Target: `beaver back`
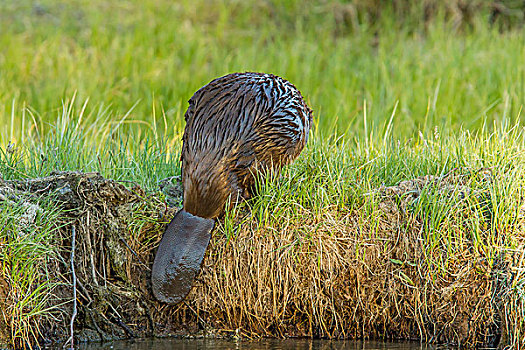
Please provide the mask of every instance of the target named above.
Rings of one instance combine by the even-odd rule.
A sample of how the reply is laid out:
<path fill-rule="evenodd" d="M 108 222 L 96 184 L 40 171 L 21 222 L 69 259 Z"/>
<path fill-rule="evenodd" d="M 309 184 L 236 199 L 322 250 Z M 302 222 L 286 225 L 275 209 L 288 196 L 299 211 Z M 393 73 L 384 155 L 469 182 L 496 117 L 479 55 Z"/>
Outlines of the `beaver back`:
<path fill-rule="evenodd" d="M 185 113 L 186 125 L 184 132 L 181 157 L 184 194 L 184 208 L 188 213 L 207 218 L 215 218 L 223 212 L 225 203 L 231 194 L 233 200 L 250 197 L 254 182 L 254 173 L 271 169 L 275 172 L 295 159 L 305 146 L 312 121 L 312 112 L 305 102 L 299 90 L 291 83 L 277 76 L 266 74 L 249 72 L 231 74 L 215 79 L 197 91 L 189 101 L 189 107 Z"/>

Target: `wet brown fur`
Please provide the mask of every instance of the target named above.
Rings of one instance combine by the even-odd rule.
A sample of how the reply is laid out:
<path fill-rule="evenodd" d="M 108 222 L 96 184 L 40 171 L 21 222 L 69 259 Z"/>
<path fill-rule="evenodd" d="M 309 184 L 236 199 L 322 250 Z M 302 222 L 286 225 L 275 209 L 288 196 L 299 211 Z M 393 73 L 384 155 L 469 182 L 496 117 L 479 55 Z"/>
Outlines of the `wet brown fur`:
<path fill-rule="evenodd" d="M 234 201 L 240 198 L 249 198 L 253 190 L 255 172 L 271 170 L 276 174 L 282 166 L 290 163 L 298 156 L 306 144 L 312 120 L 311 111 L 294 85 L 279 77 L 270 74 L 254 73 L 234 73 L 215 79 L 197 91 L 190 100 L 185 116 L 186 121 L 181 158 L 182 164 L 182 179 L 184 191 L 184 209 L 191 214 L 206 218 L 215 218 L 223 214 L 225 203 L 231 195 Z"/>

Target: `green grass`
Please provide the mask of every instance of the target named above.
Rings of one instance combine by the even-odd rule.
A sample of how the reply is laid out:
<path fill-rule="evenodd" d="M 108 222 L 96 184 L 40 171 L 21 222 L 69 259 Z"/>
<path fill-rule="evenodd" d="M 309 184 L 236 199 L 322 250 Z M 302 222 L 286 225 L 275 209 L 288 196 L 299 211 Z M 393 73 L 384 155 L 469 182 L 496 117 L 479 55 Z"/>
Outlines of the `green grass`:
<path fill-rule="evenodd" d="M 59 213 L 54 204 L 47 200 L 31 207 L 25 202 L 0 201 L 0 208 L 0 265 L 2 276 L 11 288 L 2 292 L 6 293 L 7 300 L 2 301 L 3 307 L 1 313 L 5 323 L 9 325 L 9 338 L 13 346 L 24 346 L 25 342 L 36 343 L 41 337 L 41 323 L 54 319 L 51 312 L 57 311 L 58 305 L 52 305 L 52 301 L 56 299 L 55 294 L 57 286 L 64 284 L 59 279 L 54 268 L 58 250 L 57 225 Z"/>
<path fill-rule="evenodd" d="M 525 175 L 524 130 L 520 125 L 502 121 L 473 133 L 466 130 L 446 131 L 436 128 L 429 134 L 420 133 L 418 137 L 401 142 L 388 133 L 369 135 L 366 139 L 346 137 L 325 137 L 320 130 L 311 133 L 309 143 L 300 158 L 285 170 L 280 178 L 263 180 L 259 185 L 258 196 L 248 203 L 255 217 L 262 225 L 271 225 L 283 217 L 300 223 L 303 209 L 308 208 L 321 217 L 326 210 L 349 211 L 363 207 L 372 215 L 377 209 L 377 189 L 395 185 L 402 181 L 428 175 L 441 177 L 457 173 L 463 176 L 460 184 L 472 191 L 461 202 L 457 199 L 459 188 L 444 193 L 439 186 L 424 188 L 420 198 L 411 209 L 414 215 L 424 221 L 429 241 L 445 241 L 445 247 L 452 242 L 447 238 L 450 233 L 445 223 L 456 220 L 463 212 L 469 212 L 468 237 L 474 244 L 489 244 L 481 233 L 506 232 L 513 229 L 521 203 Z M 35 142 L 28 140 L 24 146 L 0 150 L 0 172 L 5 180 L 47 176 L 53 171 L 72 170 L 100 172 L 103 176 L 130 184 L 136 183 L 153 192 L 157 191 L 160 180 L 180 173 L 178 136 L 166 141 L 152 137 L 137 140 L 106 119 L 104 113 L 95 117 L 102 122 L 96 127 L 80 117 L 82 110 L 75 110 L 71 104 L 64 106 L 58 123 Z M 102 142 L 93 142 L 100 133 L 107 135 Z M 481 175 L 490 172 L 490 183 Z M 498 241 L 497 245 L 507 245 L 508 241 Z M 484 198 L 478 198 L 475 193 L 483 193 Z M 483 228 L 483 223 L 492 226 Z M 498 240 L 504 237 L 492 237 Z"/>
<path fill-rule="evenodd" d="M 518 119 L 525 92 L 525 43 L 523 32 L 518 28 L 503 33 L 487 25 L 486 12 L 480 15 L 471 27 L 456 29 L 452 23 L 438 20 L 423 24 L 403 22 L 386 8 L 380 22 L 371 24 L 363 20 L 358 26 L 341 23 L 342 4 L 294 1 L 249 3 L 233 1 L 126 1 L 111 3 L 100 1 L 45 1 L 37 3 L 28 1 L 8 2 L 0 5 L 0 114 L 1 144 L 24 142 L 22 130 L 44 131 L 56 123 L 63 102 L 76 94 L 75 106 L 79 108 L 89 99 L 83 118 L 94 123 L 100 109 L 105 110 L 110 120 L 119 121 L 129 112 L 122 122 L 141 138 L 156 131 L 169 136 L 177 135 L 183 127 L 182 115 L 193 92 L 214 78 L 230 72 L 250 70 L 270 72 L 284 76 L 299 87 L 314 110 L 318 126 L 325 136 L 335 131 L 351 136 L 364 135 L 363 113 L 366 105 L 369 131 L 385 127 L 394 107 L 399 104 L 393 119 L 392 133 L 398 137 L 412 136 L 420 130 L 429 131 L 433 126 L 475 129 L 496 119 Z"/>
<path fill-rule="evenodd" d="M 258 194 L 244 205 L 233 209 L 219 225 L 220 233 L 234 240 L 240 225 L 239 216 L 263 228 L 272 228 L 276 233 L 285 226 L 296 227 L 299 244 L 309 244 L 312 227 L 307 223 L 313 220 L 320 222 L 329 214 L 336 222 L 351 214 L 367 229 L 355 237 L 364 241 L 382 233 L 381 222 L 385 220 L 381 189 L 421 176 L 432 175 L 443 178 L 442 182 L 426 185 L 417 200 L 408 203 L 406 228 L 421 226 L 419 238 L 425 248 L 422 262 L 427 266 L 429 275 L 434 280 L 452 273 L 448 266 L 455 266 L 463 251 L 472 251 L 491 266 L 505 252 L 522 251 L 522 209 L 525 184 L 525 129 L 507 119 L 485 127 L 476 132 L 438 128 L 414 138 L 402 140 L 394 137 L 387 128 L 384 133 L 377 132 L 366 137 L 336 136 L 326 137 L 319 129 L 311 133 L 308 145 L 296 162 L 284 170 L 282 176 L 259 183 Z M 58 123 L 35 140 L 28 136 L 24 145 L 2 148 L 0 152 L 0 173 L 7 180 L 50 175 L 51 171 L 63 170 L 98 171 L 104 176 L 127 184 L 138 183 L 150 193 L 157 193 L 160 180 L 180 173 L 179 154 L 180 134 L 170 139 L 151 136 L 140 139 L 122 130 L 119 125 L 111 122 L 104 111 L 92 116 L 101 121 L 96 125 L 80 116 L 83 110 L 64 104 Z M 19 249 L 30 258 L 10 254 L 8 249 L 6 263 L 13 264 L 20 259 L 36 262 L 56 254 L 49 225 L 34 228 L 46 253 L 34 255 L 32 250 Z M 25 283 L 26 288 L 44 288 L 44 294 L 38 289 L 29 289 L 36 300 L 28 300 L 38 306 L 35 310 L 46 309 L 45 304 L 38 304 L 38 300 L 50 300 L 49 292 L 54 286 L 54 280 L 40 285 L 29 279 Z M 43 272 L 33 273 L 35 266 L 32 262 L 20 271 L 18 283 L 22 283 L 25 276 L 42 276 Z M 0 219 L 15 224 L 17 216 L 9 210 L 0 210 Z M 30 312 L 19 317 L 26 326 L 41 317 Z M 519 304 L 522 283 L 518 282 L 516 289 L 507 297 Z M 2 251 L 16 244 L 10 237 L 3 237 Z M 415 283 L 408 276 L 400 275 L 406 285 Z M 520 342 L 519 333 L 513 333 L 511 341 Z M 237 215 L 249 207 L 251 216 Z M 52 223 L 56 216 L 46 216 L 46 225 Z M 517 306 L 512 314 L 522 315 L 524 311 Z M 305 212 L 314 215 L 306 223 Z M 32 338 L 26 334 L 16 336 Z M 392 246 L 385 243 L 385 250 Z"/>
<path fill-rule="evenodd" d="M 252 6 L 240 1 L 118 1 L 44 1 L 38 2 L 0 2 L 0 175 L 6 180 L 45 176 L 56 170 L 96 171 L 108 178 L 141 185 L 150 192 L 158 191 L 158 181 L 180 173 L 179 155 L 186 103 L 194 91 L 215 77 L 231 72 L 249 70 L 271 72 L 287 78 L 299 88 L 314 111 L 315 127 L 303 155 L 278 178 L 259 183 L 258 195 L 247 203 L 258 226 L 296 225 L 307 241 L 311 231 L 301 230 L 305 210 L 320 219 L 328 213 L 338 215 L 355 212 L 360 224 L 368 228 L 364 234 L 377 234 L 382 218 L 381 189 L 419 176 L 456 177 L 446 192 L 440 184 L 426 185 L 418 199 L 406 207 L 409 219 L 422 225 L 421 239 L 432 278 L 438 278 L 464 250 L 473 250 L 492 264 L 502 251 L 521 250 L 523 188 L 525 184 L 525 135 L 521 118 L 525 92 L 525 36 L 519 27 L 504 32 L 486 25 L 487 12 L 479 14 L 469 27 L 459 28 L 438 13 L 435 20 L 424 24 L 415 21 L 399 23 L 389 7 L 381 19 L 343 25 L 337 18 L 344 4 L 309 1 L 261 1 Z M 15 223 L 23 208 L 0 202 L 0 258 L 5 275 L 11 276 L 21 304 L 11 311 L 23 334 L 13 334 L 18 339 L 37 338 L 29 326 L 42 311 L 56 281 L 35 285 L 46 272 L 36 267 L 55 253 L 52 224 L 60 214 L 51 207 L 35 222 L 34 235 L 24 234 Z M 220 224 L 225 236 L 236 238 L 238 206 Z M 516 295 L 523 295 L 522 279 L 516 279 Z M 522 315 L 520 307 L 512 312 Z"/>

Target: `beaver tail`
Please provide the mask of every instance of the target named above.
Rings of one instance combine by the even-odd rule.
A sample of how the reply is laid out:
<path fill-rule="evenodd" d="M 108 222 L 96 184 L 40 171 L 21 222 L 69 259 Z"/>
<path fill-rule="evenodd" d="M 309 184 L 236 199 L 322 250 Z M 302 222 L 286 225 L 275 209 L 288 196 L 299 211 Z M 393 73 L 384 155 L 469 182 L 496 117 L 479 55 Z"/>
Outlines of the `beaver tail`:
<path fill-rule="evenodd" d="M 200 269 L 203 258 L 211 237 L 211 231 L 214 226 L 215 220 L 195 216 L 181 209 L 172 220 L 168 226 L 162 238 L 154 260 L 151 279 L 154 296 L 160 301 L 171 304 L 177 303 L 183 300 L 189 292 L 192 286 L 194 280 Z"/>

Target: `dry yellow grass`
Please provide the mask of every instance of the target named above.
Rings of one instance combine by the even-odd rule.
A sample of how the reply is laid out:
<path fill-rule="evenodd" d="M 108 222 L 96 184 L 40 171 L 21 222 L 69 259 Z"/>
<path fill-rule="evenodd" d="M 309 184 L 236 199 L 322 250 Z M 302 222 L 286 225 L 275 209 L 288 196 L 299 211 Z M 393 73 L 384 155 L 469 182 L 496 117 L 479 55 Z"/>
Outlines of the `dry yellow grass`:
<path fill-rule="evenodd" d="M 511 273 L 503 261 L 489 262 L 466 241 L 458 242 L 463 248 L 448 252 L 440 247 L 429 251 L 423 237 L 426 233 L 422 223 L 402 212 L 391 195 L 384 195 L 375 212 L 369 213 L 370 219 L 358 212 L 341 212 L 327 209 L 321 217 L 312 220 L 313 213 L 304 210 L 302 226 L 290 225 L 284 217 L 282 222 L 271 227 L 260 227 L 250 220 L 239 226 L 235 238 L 227 239 L 219 234 L 214 237 L 213 246 L 205 263 L 198 287 L 191 293 L 188 300 L 214 328 L 232 331 L 239 329 L 242 334 L 254 337 L 268 335 L 282 337 L 291 336 L 351 338 L 421 339 L 429 342 L 461 344 L 469 347 L 486 345 L 497 341 L 501 326 L 514 323 L 508 316 L 499 314 L 502 304 L 493 297 L 511 287 L 495 277 Z M 431 261 L 448 261 L 445 270 L 437 271 L 438 266 Z M 399 192 L 404 195 L 417 189 L 413 187 Z M 494 293 L 498 280 L 505 285 L 498 285 L 499 291 Z M 507 333 L 503 330 L 503 338 L 509 341 Z M 419 184 L 424 186 L 427 180 L 421 180 Z"/>

